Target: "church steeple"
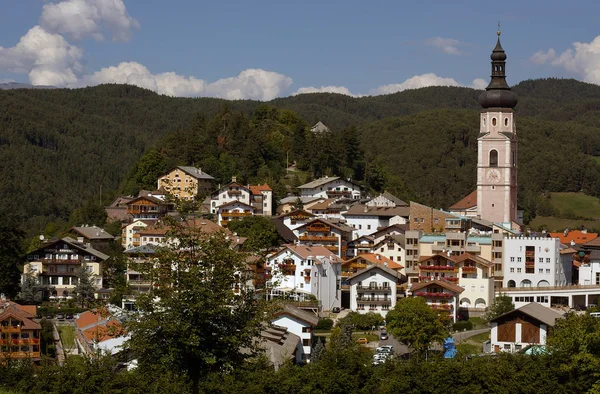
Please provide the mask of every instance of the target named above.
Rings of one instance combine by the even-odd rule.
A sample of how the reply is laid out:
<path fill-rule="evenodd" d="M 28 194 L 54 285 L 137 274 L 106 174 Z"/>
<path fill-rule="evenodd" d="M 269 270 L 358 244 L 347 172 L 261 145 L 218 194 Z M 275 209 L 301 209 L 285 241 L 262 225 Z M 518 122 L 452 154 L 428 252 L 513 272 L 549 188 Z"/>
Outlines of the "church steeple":
<path fill-rule="evenodd" d="M 484 108 L 514 108 L 517 103 L 516 95 L 511 91 L 506 81 L 505 68 L 507 55 L 501 45 L 500 40 L 500 28 L 496 34 L 498 35 L 497 43 L 491 54 L 491 80 L 485 91 L 480 95 L 479 100 L 480 105 Z"/>

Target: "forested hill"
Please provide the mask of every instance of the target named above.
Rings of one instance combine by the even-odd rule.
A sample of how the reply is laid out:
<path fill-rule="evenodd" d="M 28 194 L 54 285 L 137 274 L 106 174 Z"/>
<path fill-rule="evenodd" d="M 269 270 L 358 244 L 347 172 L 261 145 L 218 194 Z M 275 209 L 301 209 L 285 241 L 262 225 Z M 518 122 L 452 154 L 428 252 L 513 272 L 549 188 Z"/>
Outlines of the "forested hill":
<path fill-rule="evenodd" d="M 388 188 L 405 197 L 445 208 L 473 188 L 479 91 L 467 88 L 433 87 L 406 91 L 390 95 L 356 98 L 335 94 L 309 94 L 277 99 L 267 103 L 202 98 L 196 99 L 161 96 L 144 89 L 123 85 L 104 85 L 80 89 L 29 89 L 0 91 L 0 202 L 3 209 L 19 216 L 27 228 L 39 231 L 48 221 L 66 220 L 72 211 L 87 201 L 107 202 L 119 189 L 130 190 L 149 184 L 149 177 L 138 179 L 150 167 L 157 172 L 170 164 L 195 164 L 208 169 L 224 180 L 233 173 L 242 172 L 246 181 L 276 181 L 285 165 L 286 153 L 316 176 L 327 173 L 350 176 L 376 189 Z M 594 195 L 600 195 L 600 178 L 597 165 L 589 156 L 600 156 L 600 87 L 571 80 L 546 79 L 521 82 L 513 89 L 519 96 L 520 169 L 519 182 L 524 190 L 577 191 L 583 189 Z M 303 131 L 319 119 L 335 132 L 320 142 Z M 157 149 L 140 160 L 153 147 Z"/>

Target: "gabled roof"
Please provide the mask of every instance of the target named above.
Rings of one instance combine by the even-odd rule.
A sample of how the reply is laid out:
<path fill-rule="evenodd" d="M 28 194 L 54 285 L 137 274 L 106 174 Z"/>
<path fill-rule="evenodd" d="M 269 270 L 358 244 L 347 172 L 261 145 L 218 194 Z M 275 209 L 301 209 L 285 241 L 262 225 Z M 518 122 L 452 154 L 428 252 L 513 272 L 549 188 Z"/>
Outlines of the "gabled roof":
<path fill-rule="evenodd" d="M 232 200 L 234 201 L 227 202 L 223 204 L 216 207 L 217 208 L 219 209 L 227 206 L 236 204 L 251 208 L 253 212 L 254 210 L 255 209 L 251 206 L 242 202 L 237 200 Z"/>
<path fill-rule="evenodd" d="M 591 240 L 582 245 L 581 246 L 586 249 L 589 248 L 599 248 L 600 246 L 600 237 L 598 237 L 596 238 Z"/>
<path fill-rule="evenodd" d="M 403 282 L 405 279 L 404 275 L 382 264 L 372 264 L 366 268 L 357 272 L 348 278 L 348 281 L 351 282 L 355 278 L 363 274 L 364 273 L 374 269 L 378 269 L 397 279 L 397 283 Z"/>
<path fill-rule="evenodd" d="M 77 241 L 70 237 L 64 237 L 64 238 L 52 241 L 43 245 L 35 251 L 29 253 L 28 255 L 37 254 L 54 245 L 58 243 L 66 243 L 72 247 L 81 251 L 84 251 L 97 257 L 102 260 L 105 260 L 109 258 L 109 256 L 89 246 L 82 242 Z"/>
<path fill-rule="evenodd" d="M 413 283 L 409 291 L 414 293 L 416 291 L 429 286 L 436 285 L 444 288 L 456 294 L 462 293 L 465 289 L 457 285 L 445 280 L 434 280 L 426 282 Z"/>
<path fill-rule="evenodd" d="M 262 185 L 249 185 L 249 188 L 252 194 L 256 194 L 260 195 L 262 191 L 272 191 L 272 189 L 266 183 Z"/>
<path fill-rule="evenodd" d="M 281 217 L 277 217 L 279 218 L 272 218 L 273 223 L 274 223 L 278 233 L 282 237 L 284 241 L 289 242 L 296 242 L 298 238 L 297 237 L 291 229 L 286 226 Z"/>
<path fill-rule="evenodd" d="M 319 120 L 315 125 L 312 126 L 310 130 L 313 132 L 317 133 L 328 132 L 331 130 Z"/>
<path fill-rule="evenodd" d="M 318 324 L 319 318 L 314 314 L 301 309 L 289 304 L 285 304 L 283 309 L 275 313 L 273 317 L 278 317 L 282 315 L 288 315 L 300 320 L 309 325 L 314 327 Z"/>
<path fill-rule="evenodd" d="M 93 240 L 114 240 L 114 236 L 108 233 L 103 229 L 94 225 L 95 226 L 75 226 L 71 228 L 72 231 L 77 233 L 86 238 Z"/>
<path fill-rule="evenodd" d="M 279 215 L 278 218 L 284 219 L 285 217 L 292 216 L 305 216 L 309 218 L 317 216 L 305 210 L 301 209 L 295 209 L 295 210 Z"/>
<path fill-rule="evenodd" d="M 403 266 L 386 257 L 379 254 L 373 253 L 362 253 L 348 260 L 343 263 L 344 264 L 350 263 L 361 258 L 367 261 L 373 265 L 381 264 L 393 270 L 403 269 Z"/>
<path fill-rule="evenodd" d="M 407 205 L 409 204 L 402 200 L 397 197 L 386 191 L 382 194 L 382 196 L 396 204 L 396 206 L 409 206 Z"/>
<path fill-rule="evenodd" d="M 165 174 L 162 176 L 166 175 L 171 172 L 175 169 L 177 168 L 181 170 L 187 174 L 197 179 L 206 179 L 213 180 L 214 178 L 200 169 L 195 167 L 189 166 L 176 166 L 170 170 Z"/>
<path fill-rule="evenodd" d="M 470 254 L 471 253 L 464 253 L 458 256 L 452 256 L 453 261 L 456 263 L 462 263 L 467 260 L 470 260 L 490 268 L 493 264 L 493 263 L 479 256 Z"/>
<path fill-rule="evenodd" d="M 410 217 L 410 208 L 406 206 L 398 207 L 384 207 L 361 205 L 353 205 L 348 211 L 343 214 L 343 216 L 367 216 L 390 217 L 398 216 L 405 217 Z"/>
<path fill-rule="evenodd" d="M 578 230 L 571 230 L 566 233 L 564 232 L 552 232 L 548 235 L 553 238 L 559 238 L 561 243 L 568 245 L 573 241 L 576 244 L 584 244 L 593 240 L 598 237 L 598 233 L 591 233 L 585 232 Z"/>
<path fill-rule="evenodd" d="M 372 248 L 375 249 L 379 247 L 380 245 L 389 243 L 390 241 L 398 244 L 403 248 L 405 248 L 405 234 L 396 234 L 392 235 L 386 235 L 384 239 L 383 239 Z"/>
<path fill-rule="evenodd" d="M 371 234 L 369 234 L 375 238 L 377 238 L 383 234 L 387 234 L 396 231 L 399 233 L 404 234 L 408 229 L 409 231 L 409 225 L 407 224 L 393 224 L 386 227 L 377 230 Z"/>
<path fill-rule="evenodd" d="M 288 250 L 295 254 L 302 259 L 307 259 L 310 257 L 326 257 L 334 261 L 342 261 L 339 257 L 325 247 L 319 245 L 313 246 L 302 245 L 292 244 L 285 244 L 283 248 L 274 254 L 270 256 L 270 258 L 274 257 Z"/>
<path fill-rule="evenodd" d="M 312 224 L 313 223 L 318 221 L 331 226 L 341 231 L 347 232 L 351 232 L 355 230 L 354 228 L 342 223 L 337 222 L 330 219 L 316 218 L 309 222 L 302 225 L 297 228 L 300 229 L 308 226 Z"/>
<path fill-rule="evenodd" d="M 310 189 L 317 188 L 342 178 L 338 177 L 324 177 L 316 180 L 314 180 L 303 185 L 298 186 L 297 188 L 300 189 Z"/>
<path fill-rule="evenodd" d="M 532 302 L 521 307 L 504 314 L 491 320 L 491 322 L 495 322 L 500 320 L 509 315 L 514 314 L 520 312 L 525 314 L 549 326 L 554 326 L 557 319 L 564 317 L 562 313 L 549 308 L 535 302 Z"/>
<path fill-rule="evenodd" d="M 300 200 L 303 204 L 307 204 L 323 199 L 323 197 L 305 196 L 287 196 L 280 200 L 280 204 L 287 204 L 294 203 L 298 200 Z"/>
<path fill-rule="evenodd" d="M 337 200 L 332 198 L 333 199 L 325 199 L 324 201 L 318 202 L 314 204 L 309 208 L 311 211 L 318 210 L 324 210 L 330 208 L 330 206 Z"/>
<path fill-rule="evenodd" d="M 459 201 L 450 207 L 449 210 L 465 210 L 477 207 L 477 190 L 475 190 L 469 194 Z"/>
<path fill-rule="evenodd" d="M 140 200 L 146 200 L 151 202 L 157 205 L 168 205 L 166 202 L 158 198 L 151 196 L 140 196 L 128 202 L 127 201 L 127 205 L 131 205 Z"/>
<path fill-rule="evenodd" d="M 23 322 L 22 329 L 31 330 L 40 330 L 41 326 L 33 320 L 34 316 L 30 313 L 22 308 L 22 306 L 13 302 L 9 301 L 4 301 L 3 304 L 5 305 L 0 305 L 0 322 L 10 317 L 17 319 Z"/>
<path fill-rule="evenodd" d="M 370 235 L 363 235 L 351 241 L 349 241 L 348 240 L 347 245 L 355 245 L 359 244 L 363 241 L 367 241 L 368 243 L 372 243 L 374 239 L 374 237 Z"/>

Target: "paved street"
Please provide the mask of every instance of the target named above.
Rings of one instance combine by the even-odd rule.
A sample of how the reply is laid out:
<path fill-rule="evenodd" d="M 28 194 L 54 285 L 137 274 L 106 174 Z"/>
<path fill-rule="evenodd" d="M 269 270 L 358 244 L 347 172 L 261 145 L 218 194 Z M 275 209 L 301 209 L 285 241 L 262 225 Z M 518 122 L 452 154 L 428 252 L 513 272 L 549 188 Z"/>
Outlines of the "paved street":
<path fill-rule="evenodd" d="M 469 338 L 480 334 L 485 332 L 489 332 L 491 328 L 483 328 L 485 329 L 480 329 L 468 331 L 459 332 L 451 335 L 452 336 L 457 344 Z"/>

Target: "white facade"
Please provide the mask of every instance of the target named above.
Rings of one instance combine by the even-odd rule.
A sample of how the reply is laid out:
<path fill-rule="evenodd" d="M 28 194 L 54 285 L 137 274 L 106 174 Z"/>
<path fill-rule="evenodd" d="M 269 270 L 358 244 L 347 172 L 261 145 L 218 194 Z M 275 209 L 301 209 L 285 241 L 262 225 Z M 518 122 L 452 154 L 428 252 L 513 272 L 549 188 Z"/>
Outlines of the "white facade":
<path fill-rule="evenodd" d="M 347 216 L 343 215 L 347 224 L 355 229 L 354 236 L 356 238 L 372 234 L 381 228 L 387 227 L 394 224 L 407 224 L 407 219 L 401 216 L 395 216 L 391 217 L 375 215 L 369 215 L 365 214 L 364 216 L 349 215 Z"/>
<path fill-rule="evenodd" d="M 210 205 L 211 213 L 216 214 L 219 206 L 235 201 L 239 201 L 247 205 L 251 205 L 251 191 L 247 188 L 234 182 L 223 187 L 222 187 L 211 195 L 211 201 Z"/>
<path fill-rule="evenodd" d="M 394 236 L 390 236 L 374 245 L 370 252 L 378 254 L 383 256 L 401 265 L 405 266 L 406 256 L 406 250 L 403 244 L 398 241 Z M 404 268 L 400 271 L 405 274 Z"/>
<path fill-rule="evenodd" d="M 372 266 L 371 268 L 357 274 L 350 279 L 350 309 L 361 314 L 372 312 L 380 314 L 385 317 L 390 309 L 393 309 L 397 301 L 397 287 L 398 277 L 387 272 L 376 266 Z"/>
<path fill-rule="evenodd" d="M 515 341 L 510 342 L 498 341 L 498 322 L 491 322 L 491 347 L 492 351 L 498 346 L 499 351 L 512 353 L 513 352 L 517 352 L 530 345 L 545 345 L 548 331 L 548 326 L 544 324 L 540 324 L 540 343 L 530 343 L 522 341 L 522 323 L 515 323 Z"/>
<path fill-rule="evenodd" d="M 464 289 L 460 296 L 459 307 L 468 308 L 484 309 L 489 307 L 494 298 L 494 278 L 487 275 L 486 272 L 489 269 L 477 263 L 476 268 L 476 272 L 465 272 L 465 267 L 461 266 L 459 269 L 459 278 L 458 285 Z"/>
<path fill-rule="evenodd" d="M 361 195 L 361 191 L 359 186 L 353 183 L 337 177 L 332 177 L 330 178 L 326 177 L 308 183 L 304 185 L 299 186 L 300 196 L 304 197 L 341 198 L 341 197 L 355 199 L 360 199 Z"/>
<path fill-rule="evenodd" d="M 282 289 L 299 291 L 301 293 L 312 294 L 311 281 L 311 277 L 316 257 L 308 258 L 304 258 L 294 253 L 289 249 L 267 258 L 267 266 L 271 271 L 271 279 L 267 286 L 274 289 Z"/>
<path fill-rule="evenodd" d="M 389 199 L 382 194 L 380 194 L 380 195 L 372 199 L 365 204 L 368 206 L 389 207 L 395 207 L 396 205 L 397 204 L 393 201 Z"/>
<path fill-rule="evenodd" d="M 503 246 L 503 286 L 508 288 L 521 287 L 537 287 L 564 286 L 571 284 L 571 262 L 566 267 L 560 256 L 560 243 L 559 239 L 550 238 L 528 237 L 513 238 L 509 237 L 504 239 Z"/>
<path fill-rule="evenodd" d="M 227 203 L 218 207 L 216 212 L 217 214 L 217 222 L 221 227 L 226 227 L 229 221 L 233 220 L 237 220 L 242 218 L 246 216 L 252 216 L 254 212 L 252 207 L 244 203 L 237 201 L 233 202 Z"/>
<path fill-rule="evenodd" d="M 282 314 L 271 320 L 271 323 L 278 326 L 285 327 L 289 332 L 298 336 L 302 342 L 302 352 L 297 352 L 296 357 L 296 361 L 300 363 L 310 361 L 313 337 L 311 325 L 293 316 L 286 314 Z"/>
<path fill-rule="evenodd" d="M 579 271 L 579 285 L 600 285 L 600 261 L 595 260 L 591 260 L 588 264 L 585 263 L 580 266 Z"/>
<path fill-rule="evenodd" d="M 318 300 L 323 311 L 329 311 L 336 307 L 341 307 L 341 261 L 325 257 L 318 257 L 312 267 L 311 274 L 311 285 L 310 283 L 311 292 Z"/>
<path fill-rule="evenodd" d="M 136 220 L 122 228 L 122 235 L 121 239 L 122 245 L 125 250 L 130 249 L 134 247 L 141 246 L 141 242 L 139 232 L 140 231 L 149 226 L 151 222 L 144 220 Z"/>

